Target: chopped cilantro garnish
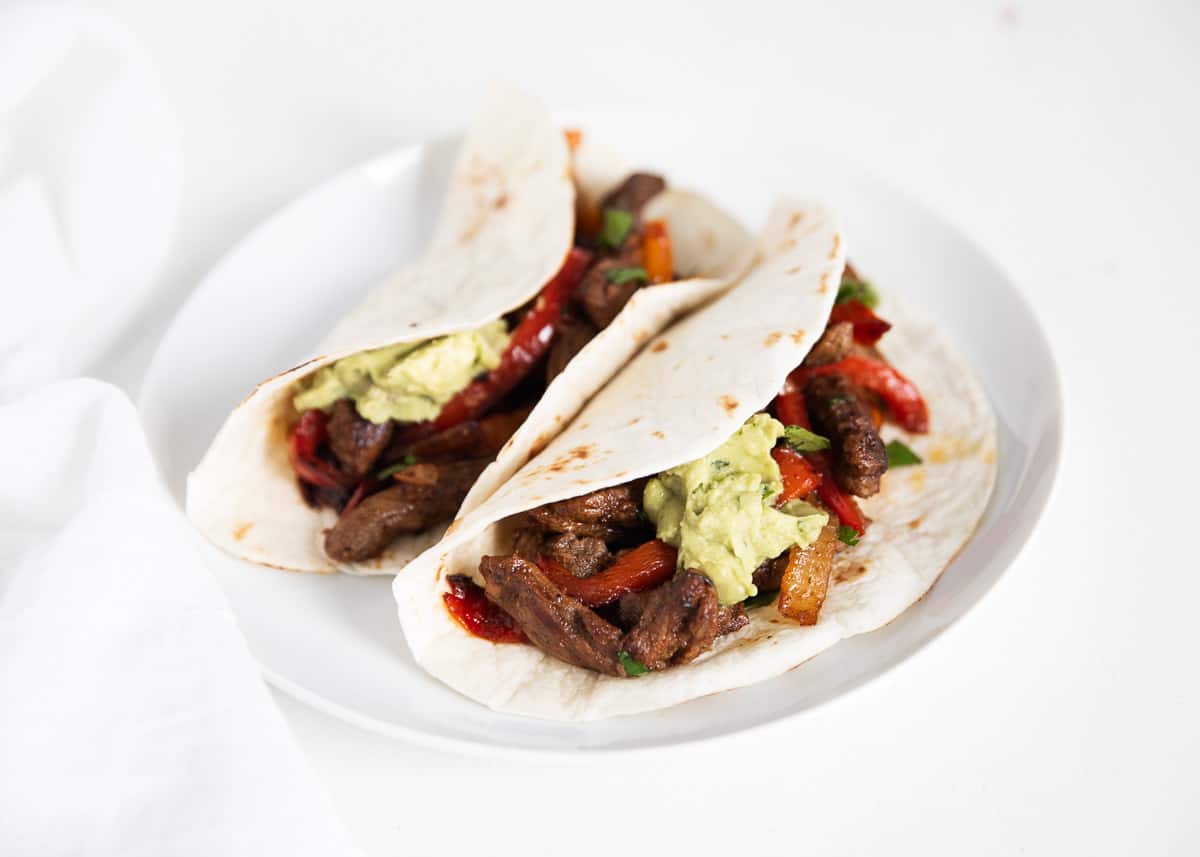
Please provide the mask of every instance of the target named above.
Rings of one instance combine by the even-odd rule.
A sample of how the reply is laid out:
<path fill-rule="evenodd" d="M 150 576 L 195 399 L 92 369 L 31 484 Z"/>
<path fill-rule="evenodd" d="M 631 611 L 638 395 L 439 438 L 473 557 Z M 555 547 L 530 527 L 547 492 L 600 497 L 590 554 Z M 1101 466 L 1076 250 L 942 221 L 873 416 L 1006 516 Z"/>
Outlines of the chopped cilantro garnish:
<path fill-rule="evenodd" d="M 716 459 L 712 461 L 712 467 L 717 470 L 723 470 L 729 466 L 729 461 L 722 459 Z"/>
<path fill-rule="evenodd" d="M 376 479 L 383 480 L 388 478 L 400 471 L 417 463 L 417 459 L 415 455 L 409 454 L 398 462 L 383 469 L 376 474 Z"/>
<path fill-rule="evenodd" d="M 799 453 L 813 452 L 829 448 L 831 442 L 826 438 L 798 425 L 787 425 L 784 430 L 785 440 L 792 449 Z"/>
<path fill-rule="evenodd" d="M 886 447 L 887 459 L 889 467 L 902 467 L 922 464 L 923 460 L 916 453 L 900 440 L 896 439 L 887 443 Z"/>
<path fill-rule="evenodd" d="M 769 496 L 772 492 L 772 487 L 768 484 L 763 484 L 761 489 L 762 491 L 762 495 L 764 498 Z"/>
<path fill-rule="evenodd" d="M 643 267 L 625 267 L 611 269 L 606 274 L 607 281 L 614 284 L 621 285 L 631 282 L 648 282 L 649 278 L 647 273 Z"/>
<path fill-rule="evenodd" d="M 771 604 L 775 599 L 777 592 L 773 591 L 766 592 L 762 591 L 744 600 L 742 604 L 745 609 L 750 609 Z"/>
<path fill-rule="evenodd" d="M 636 677 L 644 674 L 650 671 L 644 665 L 630 656 L 627 652 L 622 650 L 617 654 L 620 662 L 624 668 L 625 674 L 630 677 Z"/>
<path fill-rule="evenodd" d="M 857 300 L 871 309 L 875 309 L 879 302 L 878 294 L 869 282 L 861 280 L 846 279 L 840 284 L 835 303 L 842 303 L 849 300 Z"/>
<path fill-rule="evenodd" d="M 619 209 L 607 208 L 603 212 L 603 220 L 600 235 L 600 243 L 614 250 L 622 244 L 632 225 L 633 218 L 630 213 Z"/>
<path fill-rule="evenodd" d="M 846 525 L 841 525 L 838 530 L 838 536 L 839 540 L 848 545 L 853 546 L 859 544 L 859 537 L 856 531 L 853 527 Z"/>

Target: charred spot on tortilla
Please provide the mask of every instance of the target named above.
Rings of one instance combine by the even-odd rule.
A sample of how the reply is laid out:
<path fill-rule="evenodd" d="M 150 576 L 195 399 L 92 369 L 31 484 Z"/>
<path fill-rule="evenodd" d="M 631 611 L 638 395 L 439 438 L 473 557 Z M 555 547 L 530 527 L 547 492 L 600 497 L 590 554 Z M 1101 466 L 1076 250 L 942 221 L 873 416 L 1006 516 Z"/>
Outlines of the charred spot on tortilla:
<path fill-rule="evenodd" d="M 641 418 L 640 416 L 636 416 L 630 420 L 627 425 L 629 426 L 633 426 L 640 422 Z"/>
<path fill-rule="evenodd" d="M 660 353 L 666 350 L 670 346 L 666 340 L 660 340 L 650 347 L 651 352 L 656 353 Z"/>
<path fill-rule="evenodd" d="M 778 252 L 783 253 L 793 249 L 797 244 L 796 238 L 789 237 L 780 242 L 778 249 Z"/>
<path fill-rule="evenodd" d="M 922 518 L 917 518 L 910 521 L 908 525 L 909 528 L 914 530 L 918 528 L 922 522 Z"/>
<path fill-rule="evenodd" d="M 509 198 L 507 193 L 502 192 L 496 199 L 493 204 L 493 208 L 496 210 L 501 210 L 507 205 Z"/>
<path fill-rule="evenodd" d="M 828 260 L 833 261 L 837 256 L 841 246 L 841 237 L 840 233 L 835 233 L 834 235 L 831 249 L 828 255 Z"/>
<path fill-rule="evenodd" d="M 662 431 L 656 430 L 650 433 L 652 436 L 658 439 L 665 439 L 665 435 Z"/>
<path fill-rule="evenodd" d="M 789 218 L 787 228 L 790 230 L 794 229 L 804 220 L 804 213 L 801 211 L 795 211 Z"/>
<path fill-rule="evenodd" d="M 842 583 L 846 583 L 854 581 L 863 576 L 870 570 L 866 563 L 859 563 L 852 565 L 848 565 L 841 568 L 835 573 L 834 578 L 835 582 Z"/>
<path fill-rule="evenodd" d="M 827 293 L 828 289 L 828 281 L 830 274 L 829 270 L 822 273 L 818 289 L 818 293 L 823 294 Z"/>
<path fill-rule="evenodd" d="M 764 346 L 768 348 L 778 343 L 782 339 L 783 335 L 781 332 L 773 331 L 768 334 L 764 341 Z"/>
<path fill-rule="evenodd" d="M 789 335 L 795 344 L 801 344 L 806 337 L 806 331 L 802 329 L 798 329 Z"/>
<path fill-rule="evenodd" d="M 786 270 L 785 273 L 789 275 L 793 275 L 801 273 L 804 270 L 802 265 L 796 265 Z"/>
<path fill-rule="evenodd" d="M 733 415 L 739 406 L 738 400 L 727 394 L 719 397 L 718 402 L 727 414 Z"/>
<path fill-rule="evenodd" d="M 254 522 L 246 522 L 240 524 L 234 528 L 231 535 L 235 541 L 241 541 L 250 529 L 254 526 Z"/>

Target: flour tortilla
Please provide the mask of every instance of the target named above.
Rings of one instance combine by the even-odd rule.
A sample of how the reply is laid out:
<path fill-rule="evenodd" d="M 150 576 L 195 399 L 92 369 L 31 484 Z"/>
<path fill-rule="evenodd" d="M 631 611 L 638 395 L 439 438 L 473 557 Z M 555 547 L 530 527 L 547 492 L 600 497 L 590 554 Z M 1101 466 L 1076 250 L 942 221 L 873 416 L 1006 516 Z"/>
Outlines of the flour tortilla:
<path fill-rule="evenodd" d="M 743 282 L 712 305 L 664 332 L 593 399 L 571 426 L 484 503 L 456 521 L 442 543 L 415 560 L 392 584 L 410 650 L 423 667 L 456 690 L 498 711 L 559 720 L 590 720 L 657 709 L 772 677 L 797 666 L 842 639 L 879 628 L 921 598 L 973 532 L 990 496 L 996 473 L 996 438 L 993 418 L 978 382 L 933 328 L 916 320 L 895 300 L 886 301 L 881 311 L 896 325 L 883 342 L 885 355 L 919 386 L 930 405 L 932 432 L 921 437 L 885 428 L 885 439 L 900 437 L 924 458 L 925 465 L 888 472 L 880 494 L 861 504 L 873 523 L 857 547 L 838 554 L 831 588 L 816 626 L 800 626 L 781 616 L 773 606 L 752 610 L 749 626 L 721 639 L 697 662 L 632 679 L 617 679 L 566 664 L 529 645 L 495 645 L 465 633 L 446 612 L 442 599 L 448 574 L 477 575 L 481 555 L 510 553 L 514 515 L 539 505 L 649 475 L 704 455 L 726 440 L 750 415 L 766 406 L 824 328 L 844 265 L 844 240 L 830 214 L 817 204 L 781 203 L 774 209 L 761 243 L 762 262 Z"/>
<path fill-rule="evenodd" d="M 296 416 L 291 404 L 295 383 L 342 357 L 386 345 L 421 340 L 478 327 L 527 302 L 558 271 L 573 243 L 575 194 L 569 151 L 562 131 L 535 99 L 505 87 L 491 91 L 480 117 L 464 141 L 429 248 L 420 259 L 395 273 L 338 323 L 309 360 L 264 382 L 230 415 L 187 483 L 187 512 L 198 528 L 215 544 L 238 557 L 282 569 L 315 572 L 394 573 L 442 536 L 443 526 L 397 540 L 381 557 L 359 564 L 337 564 L 323 552 L 324 533 L 337 519 L 332 509 L 313 509 L 303 502 L 287 454 L 287 429 Z M 651 336 L 675 318 L 724 290 L 751 264 L 755 245 L 743 228 L 709 202 L 685 191 L 669 191 L 654 200 L 653 216 L 665 219 L 681 248 L 677 253 L 681 270 L 705 275 L 639 290 L 612 324 L 593 339 L 553 382 L 521 428 L 478 481 L 468 500 L 479 503 L 567 423 L 585 400 Z M 596 191 L 608 189 L 591 178 Z"/>

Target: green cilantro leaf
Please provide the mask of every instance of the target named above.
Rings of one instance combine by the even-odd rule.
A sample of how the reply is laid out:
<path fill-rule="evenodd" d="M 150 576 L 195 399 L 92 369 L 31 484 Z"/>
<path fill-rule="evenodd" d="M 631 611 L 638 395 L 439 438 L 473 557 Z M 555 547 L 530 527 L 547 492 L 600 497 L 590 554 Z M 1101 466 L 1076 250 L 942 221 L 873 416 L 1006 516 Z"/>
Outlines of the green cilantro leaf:
<path fill-rule="evenodd" d="M 618 248 L 624 241 L 632 225 L 633 217 L 629 212 L 618 209 L 606 208 L 603 212 L 603 220 L 599 238 L 601 244 L 612 249 Z"/>
<path fill-rule="evenodd" d="M 859 537 L 856 531 L 853 527 L 846 525 L 841 525 L 838 530 L 838 536 L 839 540 L 848 545 L 853 546 L 859 544 Z"/>
<path fill-rule="evenodd" d="M 644 674 L 649 671 L 644 665 L 630 656 L 627 652 L 622 650 L 618 654 L 619 661 L 622 665 L 627 676 L 632 677 L 636 677 Z"/>
<path fill-rule="evenodd" d="M 621 285 L 631 282 L 648 282 L 649 278 L 647 273 L 643 267 L 625 267 L 611 269 L 606 274 L 607 281 L 614 284 Z"/>
<path fill-rule="evenodd" d="M 417 459 L 415 455 L 409 454 L 398 462 L 383 469 L 376 474 L 376 479 L 383 480 L 389 478 L 398 472 L 417 463 Z"/>
<path fill-rule="evenodd" d="M 767 605 L 773 602 L 777 594 L 777 591 L 759 591 L 757 594 L 746 599 L 742 603 L 745 610 Z"/>
<path fill-rule="evenodd" d="M 869 282 L 862 280 L 844 279 L 839 287 L 835 302 L 839 304 L 851 300 L 857 300 L 871 309 L 875 309 L 880 301 L 878 295 L 874 288 Z"/>
<path fill-rule="evenodd" d="M 887 443 L 886 448 L 888 465 L 892 468 L 923 464 L 923 460 L 916 453 L 900 440 L 896 439 Z"/>
<path fill-rule="evenodd" d="M 794 450 L 801 453 L 819 451 L 830 447 L 830 441 L 826 438 L 798 425 L 787 425 L 784 430 L 784 437 L 789 446 Z"/>

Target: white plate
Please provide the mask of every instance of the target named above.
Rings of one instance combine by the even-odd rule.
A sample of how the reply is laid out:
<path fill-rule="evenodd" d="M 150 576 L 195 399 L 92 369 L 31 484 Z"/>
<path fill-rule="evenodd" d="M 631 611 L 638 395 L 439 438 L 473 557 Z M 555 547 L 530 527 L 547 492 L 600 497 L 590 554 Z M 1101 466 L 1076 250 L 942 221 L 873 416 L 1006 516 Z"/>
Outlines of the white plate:
<path fill-rule="evenodd" d="M 926 598 L 881 630 L 843 642 L 800 668 L 760 685 L 713 696 L 660 712 L 587 724 L 562 724 L 496 714 L 452 692 L 417 668 L 405 646 L 386 579 L 301 575 L 246 564 L 202 543 L 203 557 L 225 590 L 252 649 L 271 683 L 328 712 L 382 733 L 434 744 L 504 751 L 616 750 L 677 744 L 723 735 L 804 711 L 863 683 L 906 659 L 978 601 L 1016 556 L 1044 507 L 1059 460 L 1062 416 L 1056 369 L 1045 338 L 1027 304 L 1005 275 L 959 232 L 909 198 L 824 154 L 803 149 L 793 140 L 753 140 L 753 157 L 746 156 L 747 137 L 736 129 L 690 127 L 678 118 L 592 116 L 582 127 L 628 154 L 633 164 L 661 168 L 677 183 L 702 188 L 756 227 L 763 221 L 771 198 L 783 190 L 822 197 L 838 209 L 846 226 L 852 260 L 885 290 L 904 293 L 919 311 L 940 324 L 981 377 L 997 413 L 1001 466 L 994 496 L 978 532 Z M 147 372 L 140 404 L 150 439 L 174 495 L 182 502 L 185 480 L 225 416 L 256 382 L 296 363 L 365 290 L 397 264 L 416 255 L 426 240 L 454 154 L 454 140 L 405 148 L 333 178 L 270 218 L 227 255 L 203 281 L 172 323 Z"/>

